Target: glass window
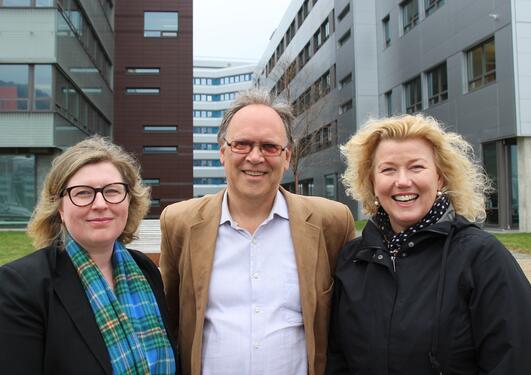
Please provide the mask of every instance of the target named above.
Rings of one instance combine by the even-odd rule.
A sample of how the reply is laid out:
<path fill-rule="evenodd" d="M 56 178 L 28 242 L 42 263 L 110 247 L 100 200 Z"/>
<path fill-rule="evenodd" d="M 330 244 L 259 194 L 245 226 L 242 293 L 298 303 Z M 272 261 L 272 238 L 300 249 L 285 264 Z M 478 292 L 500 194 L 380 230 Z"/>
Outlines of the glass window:
<path fill-rule="evenodd" d="M 341 22 L 344 18 L 350 11 L 350 4 L 347 4 L 339 14 L 338 17 L 338 21 Z"/>
<path fill-rule="evenodd" d="M 160 73 L 160 68 L 137 68 L 129 67 L 131 68 L 127 68 L 126 71 L 128 74 L 145 75 L 151 75 L 155 74 L 155 75 Z"/>
<path fill-rule="evenodd" d="M 387 116 L 391 116 L 393 112 L 392 93 L 392 91 L 389 91 L 385 93 L 385 95 L 386 113 Z"/>
<path fill-rule="evenodd" d="M 35 176 L 36 172 L 34 155 L 0 155 L 0 220 L 27 220 L 31 215 L 36 199 Z"/>
<path fill-rule="evenodd" d="M 427 72 L 426 76 L 428 85 L 428 104 L 433 105 L 448 99 L 447 67 L 446 62 Z"/>
<path fill-rule="evenodd" d="M 170 132 L 176 132 L 177 130 L 177 126 L 173 126 L 153 125 L 144 125 L 144 132 L 156 132 L 161 133 L 161 132 L 165 133 Z"/>
<path fill-rule="evenodd" d="M 0 110 L 5 111 L 25 111 L 29 109 L 28 102 L 29 65 L 0 65 Z"/>
<path fill-rule="evenodd" d="M 421 80 L 419 76 L 405 83 L 406 107 L 406 113 L 413 113 L 422 110 L 422 99 Z"/>
<path fill-rule="evenodd" d="M 491 180 L 494 189 L 492 193 L 487 196 L 486 203 L 486 211 L 487 217 L 485 223 L 488 224 L 498 225 L 499 221 L 498 212 L 498 179 L 497 167 L 498 161 L 497 162 L 496 142 L 483 144 L 483 164 L 485 171 Z"/>
<path fill-rule="evenodd" d="M 468 90 L 474 90 L 488 83 L 496 80 L 496 69 L 495 46 L 494 38 L 492 38 L 471 49 L 467 53 Z"/>
<path fill-rule="evenodd" d="M 339 84 L 340 88 L 348 84 L 352 81 L 352 75 L 353 74 L 349 73 L 347 75 L 340 80 Z"/>
<path fill-rule="evenodd" d="M 160 179 L 158 178 L 145 178 L 144 177 L 143 182 L 146 185 L 153 186 L 160 185 Z"/>
<path fill-rule="evenodd" d="M 132 95 L 156 95 L 160 94 L 160 88 L 134 88 L 128 87 L 130 88 L 126 88 L 126 93 Z"/>
<path fill-rule="evenodd" d="M 177 146 L 145 146 L 143 147 L 144 153 L 176 153 L 177 151 Z"/>
<path fill-rule="evenodd" d="M 324 181 L 325 187 L 324 192 L 324 196 L 329 199 L 336 200 L 337 198 L 337 178 L 336 174 L 330 174 L 324 176 Z"/>
<path fill-rule="evenodd" d="M 349 100 L 341 105 L 340 104 L 339 110 L 339 114 L 342 114 L 352 109 L 352 100 Z"/>
<path fill-rule="evenodd" d="M 388 14 L 382 21 L 383 28 L 384 42 L 385 47 L 389 47 L 391 43 L 390 24 L 390 17 Z"/>
<path fill-rule="evenodd" d="M 446 0 L 424 0 L 426 17 L 427 16 L 430 15 L 443 5 L 444 5 L 445 1 Z"/>
<path fill-rule="evenodd" d="M 402 16 L 403 28 L 403 32 L 406 33 L 410 31 L 418 22 L 419 13 L 418 12 L 418 0 L 406 0 L 401 5 Z"/>
<path fill-rule="evenodd" d="M 178 12 L 144 12 L 144 37 L 176 37 L 178 29 Z"/>
<path fill-rule="evenodd" d="M 344 45 L 350 38 L 351 34 L 351 30 L 350 29 L 342 35 L 338 41 L 338 43 L 340 47 Z"/>
<path fill-rule="evenodd" d="M 197 167 L 222 167 L 221 161 L 218 159 L 194 159 L 193 161 L 193 165 Z"/>
<path fill-rule="evenodd" d="M 3 0 L 2 5 L 6 7 L 27 7 L 31 6 L 31 0 Z"/>
<path fill-rule="evenodd" d="M 34 104 L 33 108 L 36 110 L 52 110 L 51 102 L 52 104 L 52 69 L 51 65 L 36 65 L 34 72 Z"/>

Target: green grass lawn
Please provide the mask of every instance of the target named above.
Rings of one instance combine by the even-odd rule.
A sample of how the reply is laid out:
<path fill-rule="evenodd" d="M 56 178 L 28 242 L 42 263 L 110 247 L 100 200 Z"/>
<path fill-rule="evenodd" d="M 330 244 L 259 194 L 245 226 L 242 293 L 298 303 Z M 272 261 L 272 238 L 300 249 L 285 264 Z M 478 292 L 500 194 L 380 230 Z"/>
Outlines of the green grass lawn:
<path fill-rule="evenodd" d="M 515 252 L 527 254 L 531 255 L 531 233 L 493 233 L 499 241 L 503 243 L 508 249 Z M 355 222 L 356 230 L 356 234 L 360 235 L 363 229 L 367 222 L 366 220 L 359 220 Z"/>
<path fill-rule="evenodd" d="M 22 231 L 0 231 L 0 265 L 4 264 L 27 254 L 33 251 L 30 238 Z M 517 252 L 531 255 L 531 233 L 493 233 L 508 249 Z M 365 220 L 356 221 L 356 231 L 359 235 L 366 223 Z"/>
<path fill-rule="evenodd" d="M 33 247 L 31 243 L 31 239 L 28 237 L 24 231 L 0 231 L 0 265 L 11 261 L 21 257 L 33 251 Z"/>

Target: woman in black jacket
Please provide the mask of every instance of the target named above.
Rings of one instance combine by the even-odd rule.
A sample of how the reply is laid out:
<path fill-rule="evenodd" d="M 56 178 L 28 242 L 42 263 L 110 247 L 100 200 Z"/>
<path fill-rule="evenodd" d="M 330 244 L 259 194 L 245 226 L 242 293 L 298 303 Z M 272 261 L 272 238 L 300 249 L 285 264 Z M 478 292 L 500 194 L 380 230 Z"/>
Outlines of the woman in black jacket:
<path fill-rule="evenodd" d="M 347 160 L 344 182 L 349 193 L 361 202 L 366 212 L 371 216 L 361 236 L 345 246 L 337 262 L 336 277 L 331 324 L 327 374 L 387 375 L 436 374 L 471 374 L 531 375 L 531 357 L 529 347 L 531 335 L 531 286 L 514 258 L 500 242 L 473 223 L 485 219 L 485 193 L 489 190 L 487 180 L 480 167 L 472 162 L 472 147 L 460 136 L 451 132 L 445 132 L 435 120 L 421 115 L 406 115 L 369 122 L 341 149 Z"/>
<path fill-rule="evenodd" d="M 178 357 L 168 332 L 165 302 L 161 277 L 155 264 L 140 252 L 126 249 L 123 245 L 131 241 L 140 222 L 149 208 L 149 189 L 142 184 L 137 162 L 121 148 L 100 137 L 93 137 L 79 143 L 66 151 L 54 160 L 29 226 L 29 233 L 39 251 L 0 267 L 0 371 L 7 374 L 94 375 L 138 374 L 167 375 L 180 373 Z"/>

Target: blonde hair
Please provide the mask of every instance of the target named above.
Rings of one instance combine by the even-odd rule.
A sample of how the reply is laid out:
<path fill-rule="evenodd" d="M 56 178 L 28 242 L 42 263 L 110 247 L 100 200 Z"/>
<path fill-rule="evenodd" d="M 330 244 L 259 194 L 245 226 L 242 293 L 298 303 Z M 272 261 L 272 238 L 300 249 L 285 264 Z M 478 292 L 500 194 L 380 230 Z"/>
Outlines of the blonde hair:
<path fill-rule="evenodd" d="M 110 162 L 117 168 L 128 187 L 129 202 L 128 217 L 124 230 L 118 238 L 122 243 L 128 243 L 135 239 L 135 233 L 141 221 L 148 211 L 150 206 L 150 189 L 143 184 L 140 174 L 140 166 L 133 156 L 108 140 L 99 136 L 92 136 L 69 148 L 53 160 L 51 169 L 46 177 L 39 201 L 33 212 L 32 217 L 28 225 L 28 234 L 33 238 L 33 245 L 37 248 L 49 246 L 55 241 L 62 238 L 67 230 L 62 224 L 59 212 L 61 201 L 60 195 L 73 175 L 86 165 L 104 162 Z"/>
<path fill-rule="evenodd" d="M 457 133 L 445 131 L 441 125 L 433 118 L 419 114 L 415 115 L 405 115 L 368 121 L 345 145 L 341 146 L 341 151 L 347 161 L 347 169 L 343 175 L 342 180 L 348 194 L 362 203 L 364 212 L 374 216 L 378 208 L 375 203 L 373 180 L 373 159 L 376 148 L 382 140 L 391 139 L 407 139 L 416 138 L 423 139 L 430 143 L 433 147 L 435 163 L 439 174 L 444 181 L 444 190 L 447 194 L 456 212 L 473 222 L 482 222 L 486 219 L 485 204 L 486 194 L 492 190 L 490 182 L 483 169 L 474 159 L 473 147 Z"/>

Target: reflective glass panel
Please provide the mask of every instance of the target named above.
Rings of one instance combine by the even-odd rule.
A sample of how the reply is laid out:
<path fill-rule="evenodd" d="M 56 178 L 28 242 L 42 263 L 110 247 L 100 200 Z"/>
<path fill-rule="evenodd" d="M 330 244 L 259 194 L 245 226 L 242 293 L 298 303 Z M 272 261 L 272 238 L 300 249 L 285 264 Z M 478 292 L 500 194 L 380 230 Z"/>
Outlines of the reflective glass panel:
<path fill-rule="evenodd" d="M 0 65 L 0 110 L 7 111 L 28 110 L 28 84 L 29 70 L 28 65 Z"/>
<path fill-rule="evenodd" d="M 33 108 L 36 110 L 51 110 L 52 88 L 52 69 L 51 65 L 35 65 L 34 75 L 35 79 L 34 86 L 34 104 Z"/>
<path fill-rule="evenodd" d="M 27 220 L 31 215 L 36 198 L 35 183 L 35 156 L 31 155 L 0 155 L 0 220 Z"/>

